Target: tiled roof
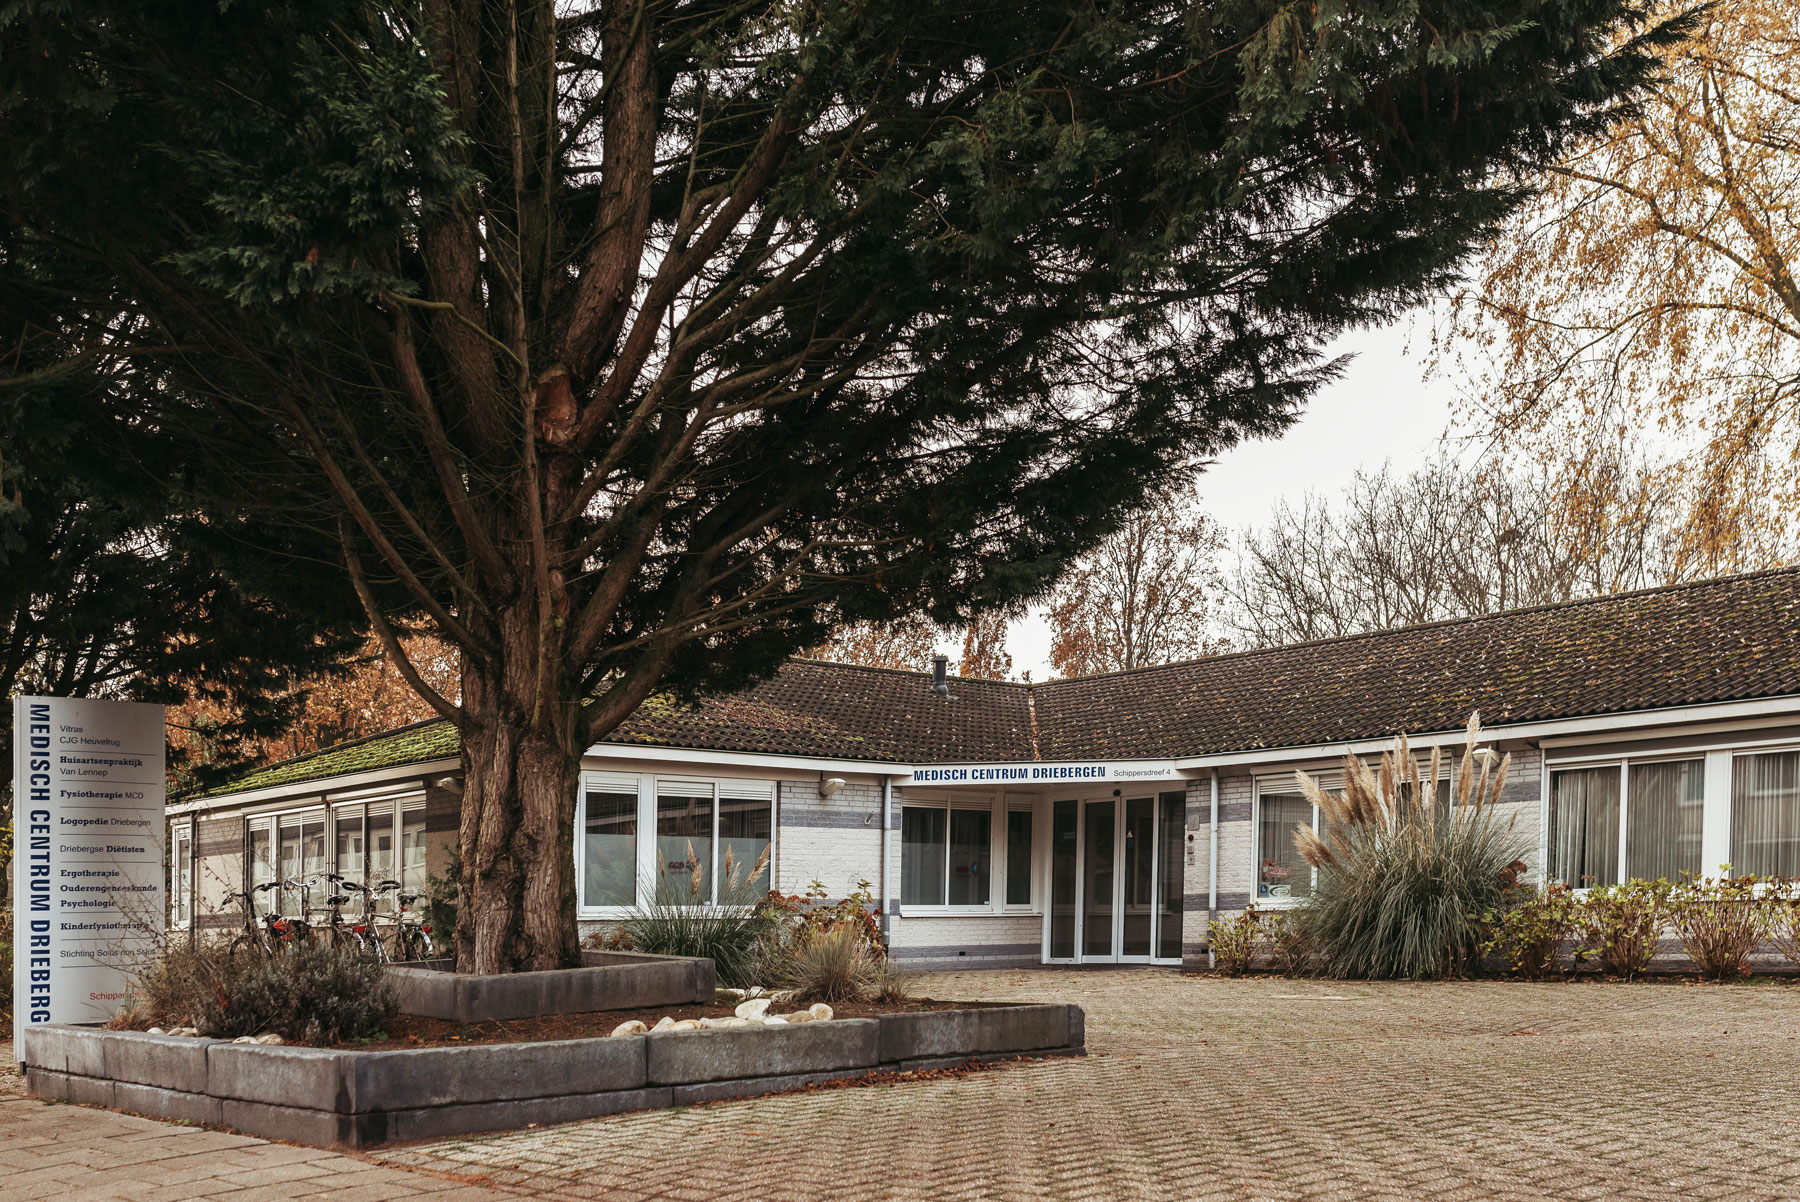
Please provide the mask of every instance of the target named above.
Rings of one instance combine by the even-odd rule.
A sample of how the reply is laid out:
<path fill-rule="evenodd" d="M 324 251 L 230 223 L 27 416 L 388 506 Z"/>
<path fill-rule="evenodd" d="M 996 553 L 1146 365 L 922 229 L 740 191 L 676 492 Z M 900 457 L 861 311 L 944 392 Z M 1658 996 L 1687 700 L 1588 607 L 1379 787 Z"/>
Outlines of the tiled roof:
<path fill-rule="evenodd" d="M 1784 569 L 1563 604 L 1036 685 L 951 678 L 948 697 L 931 693 L 928 674 L 803 660 L 789 661 L 772 679 L 689 708 L 655 697 L 604 740 L 609 743 L 900 763 L 1161 758 L 1319 744 L 1459 729 L 1477 709 L 1486 726 L 1800 694 L 1800 569 Z M 457 733 L 439 719 L 259 769 L 218 792 L 248 790 L 457 755 Z"/>
<path fill-rule="evenodd" d="M 1148 758 L 1310 745 L 1459 729 L 1475 710 L 1487 726 L 1800 694 L 1800 569 L 1773 571 L 1350 637 L 1209 658 L 1131 672 L 1051 682 L 1037 689 L 1040 758 Z"/>
<path fill-rule="evenodd" d="M 1030 758 L 1031 734 L 1027 687 L 1006 682 L 951 678 L 947 697 L 930 691 L 929 674 L 793 659 L 770 678 L 737 694 L 710 699 L 696 708 L 681 708 L 661 699 L 648 702 L 604 741 L 616 743 L 901 762 L 924 761 L 983 761 Z"/>

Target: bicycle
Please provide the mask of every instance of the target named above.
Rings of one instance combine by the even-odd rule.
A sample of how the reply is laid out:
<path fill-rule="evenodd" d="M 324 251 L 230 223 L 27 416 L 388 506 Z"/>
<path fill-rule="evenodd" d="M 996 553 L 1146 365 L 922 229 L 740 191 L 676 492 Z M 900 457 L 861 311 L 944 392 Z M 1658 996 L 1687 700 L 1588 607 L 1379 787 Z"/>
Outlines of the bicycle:
<path fill-rule="evenodd" d="M 278 886 L 273 881 L 242 891 L 235 891 L 228 894 L 228 898 L 240 900 L 242 904 L 243 925 L 240 931 L 229 946 L 229 953 L 235 955 L 242 951 L 254 950 L 265 957 L 271 957 L 274 951 L 270 930 L 266 924 L 270 915 L 258 916 L 255 912 L 255 893 L 266 894 Z"/>
<path fill-rule="evenodd" d="M 380 935 L 380 915 L 376 908 L 379 895 L 400 886 L 398 882 L 385 880 L 374 886 L 342 879 L 342 889 L 361 897 L 361 911 L 359 919 L 349 928 L 361 951 L 372 956 L 381 964 L 392 961 Z"/>

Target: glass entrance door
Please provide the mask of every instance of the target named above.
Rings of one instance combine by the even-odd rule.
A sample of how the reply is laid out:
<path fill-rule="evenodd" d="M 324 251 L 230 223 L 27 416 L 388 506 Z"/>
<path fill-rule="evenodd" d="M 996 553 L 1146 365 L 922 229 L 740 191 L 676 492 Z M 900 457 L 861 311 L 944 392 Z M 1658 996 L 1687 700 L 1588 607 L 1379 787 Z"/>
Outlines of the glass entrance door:
<path fill-rule="evenodd" d="M 1051 803 L 1051 888 L 1045 935 L 1045 959 L 1055 962 L 1100 963 L 1178 961 L 1181 955 L 1183 792 L 1172 790 L 1136 797 L 1056 800 Z"/>

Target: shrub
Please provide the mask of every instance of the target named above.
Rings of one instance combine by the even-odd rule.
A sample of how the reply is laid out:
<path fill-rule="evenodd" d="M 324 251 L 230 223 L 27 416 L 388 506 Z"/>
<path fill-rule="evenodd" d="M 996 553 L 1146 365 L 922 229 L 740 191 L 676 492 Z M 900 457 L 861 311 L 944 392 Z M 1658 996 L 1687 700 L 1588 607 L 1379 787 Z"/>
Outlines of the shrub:
<path fill-rule="evenodd" d="M 819 933 L 804 936 L 796 941 L 773 983 L 794 991 L 796 1000 L 803 1003 L 822 1002 L 832 1003 L 862 1000 L 882 974 L 882 965 L 853 924 L 844 923 Z"/>
<path fill-rule="evenodd" d="M 1576 908 L 1576 927 L 1581 945 L 1576 952 L 1577 960 L 1596 960 L 1604 971 L 1630 979 L 1642 974 L 1657 952 L 1659 936 L 1669 909 L 1671 886 L 1664 880 L 1649 881 L 1633 879 L 1622 884 L 1591 888 Z"/>
<path fill-rule="evenodd" d="M 1229 920 L 1213 919 L 1208 924 L 1208 938 L 1214 970 L 1226 976 L 1242 976 L 1252 968 L 1266 938 L 1266 933 L 1253 902 L 1244 912 Z"/>
<path fill-rule="evenodd" d="M 10 1015 L 13 1005 L 13 918 L 11 910 L 0 910 L 0 1009 Z"/>
<path fill-rule="evenodd" d="M 885 1003 L 899 1002 L 911 997 L 918 980 L 918 973 L 898 969 L 892 960 L 884 958 L 875 963 L 873 976 L 868 987 L 868 994 L 875 1001 Z"/>
<path fill-rule="evenodd" d="M 1543 890 L 1501 911 L 1494 919 L 1492 935 L 1485 950 L 1502 956 L 1511 972 L 1530 980 L 1540 980 L 1558 970 L 1561 955 L 1574 930 L 1576 904 L 1571 890 L 1563 883 L 1552 883 Z"/>
<path fill-rule="evenodd" d="M 195 1026 L 204 1034 L 227 1038 L 273 1032 L 289 1040 L 311 1043 L 337 1043 L 371 1036 L 383 1030 L 397 1012 L 397 1003 L 380 964 L 353 951 L 336 949 L 324 940 L 294 946 L 271 958 L 249 948 L 232 952 L 226 943 L 214 940 L 194 946 L 171 941 L 136 974 L 127 1001 L 112 1025 L 126 1028 Z"/>
<path fill-rule="evenodd" d="M 1272 965 L 1283 975 L 1292 976 L 1309 975 L 1317 958 L 1307 935 L 1288 911 L 1277 911 L 1264 916 L 1264 935 Z"/>
<path fill-rule="evenodd" d="M 1690 879 L 1672 891 L 1669 901 L 1669 920 L 1679 936 L 1685 950 L 1702 977 L 1717 980 L 1740 978 L 1749 974 L 1749 957 L 1771 926 L 1772 909 L 1759 894 L 1764 881 L 1754 876 Z"/>
<path fill-rule="evenodd" d="M 883 955 L 879 910 L 874 898 L 870 880 L 861 880 L 849 895 L 835 903 L 827 902 L 828 892 L 823 883 L 814 879 L 803 894 L 782 894 L 777 891 L 769 892 L 767 903 L 773 916 L 795 936 L 806 938 L 846 924 L 853 926 L 864 944 Z"/>
<path fill-rule="evenodd" d="M 1496 806 L 1510 763 L 1477 755 L 1479 725 L 1472 717 L 1449 811 L 1412 799 L 1435 798 L 1443 752 L 1434 748 L 1424 777 L 1403 736 L 1382 759 L 1378 773 L 1354 755 L 1344 759 L 1345 790 L 1337 796 L 1326 792 L 1304 773 L 1296 773 L 1302 789 L 1320 810 L 1320 833 L 1299 825 L 1294 832 L 1297 850 L 1319 872 L 1314 894 L 1293 912 L 1295 925 L 1317 951 L 1328 973 L 1341 978 L 1418 979 L 1460 975 L 1476 967 L 1491 936 L 1491 923 L 1514 899 L 1520 844 L 1510 825 L 1497 821 Z"/>
<path fill-rule="evenodd" d="M 373 959 L 317 940 L 273 957 L 251 956 L 228 985 L 202 1009 L 200 1030 L 223 1038 L 273 1031 L 286 1039 L 312 1044 L 334 1044 L 378 1036 L 398 1013 L 397 1001 L 382 966 Z"/>
<path fill-rule="evenodd" d="M 652 954 L 705 957 L 713 960 L 720 984 L 743 986 L 753 985 L 759 957 L 757 948 L 774 923 L 757 880 L 769 861 L 767 848 L 747 874 L 727 849 L 719 901 L 707 903 L 703 872 L 696 870 L 690 874 L 685 898 L 667 887 L 667 866 L 659 862 L 659 886 L 646 891 L 652 903 L 635 909 L 620 927 L 631 948 Z M 688 863 L 698 862 L 690 845 L 687 856 Z"/>
<path fill-rule="evenodd" d="M 1767 931 L 1769 938 L 1790 964 L 1800 968 L 1800 878 L 1777 877 L 1770 882 L 1765 899 Z"/>

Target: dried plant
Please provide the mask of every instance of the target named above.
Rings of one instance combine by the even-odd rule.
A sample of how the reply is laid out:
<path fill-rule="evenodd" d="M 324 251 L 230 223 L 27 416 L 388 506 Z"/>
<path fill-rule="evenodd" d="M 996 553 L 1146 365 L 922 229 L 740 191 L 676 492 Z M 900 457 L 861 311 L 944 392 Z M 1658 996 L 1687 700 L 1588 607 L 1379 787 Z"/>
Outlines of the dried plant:
<path fill-rule="evenodd" d="M 1768 917 L 1769 936 L 1777 948 L 1793 966 L 1800 969 L 1800 878 L 1784 877 L 1771 882 L 1766 900 L 1771 912 Z"/>
<path fill-rule="evenodd" d="M 1306 773 L 1296 773 L 1300 788 L 1320 811 L 1319 831 L 1296 825 L 1295 847 L 1319 875 L 1313 896 L 1294 913 L 1294 925 L 1335 976 L 1379 979 L 1439 977 L 1467 972 L 1478 963 L 1495 917 L 1514 898 L 1520 845 L 1510 821 L 1501 821 L 1497 809 L 1511 761 L 1479 747 L 1479 720 L 1472 714 L 1447 807 L 1438 804 L 1437 783 L 1445 773 L 1444 751 L 1434 746 L 1424 770 L 1404 735 L 1374 768 L 1356 756 L 1345 757 L 1343 791 L 1328 792 Z"/>
<path fill-rule="evenodd" d="M 1749 958 L 1777 916 L 1774 907 L 1764 903 L 1762 879 L 1754 876 L 1689 879 L 1673 890 L 1668 900 L 1668 918 L 1701 976 L 1716 980 L 1736 979 L 1750 974 Z"/>
<path fill-rule="evenodd" d="M 642 891 L 652 902 L 636 909 L 621 925 L 622 936 L 634 949 L 653 954 L 707 957 L 713 960 L 720 983 L 747 985 L 759 983 L 751 980 L 756 945 L 774 922 L 766 909 L 761 879 L 770 859 L 767 847 L 746 873 L 728 848 L 722 868 L 718 901 L 708 902 L 701 869 L 691 842 L 686 851 L 688 862 L 694 866 L 684 895 L 678 884 L 671 887 L 666 861 L 658 854 L 658 880 Z"/>

